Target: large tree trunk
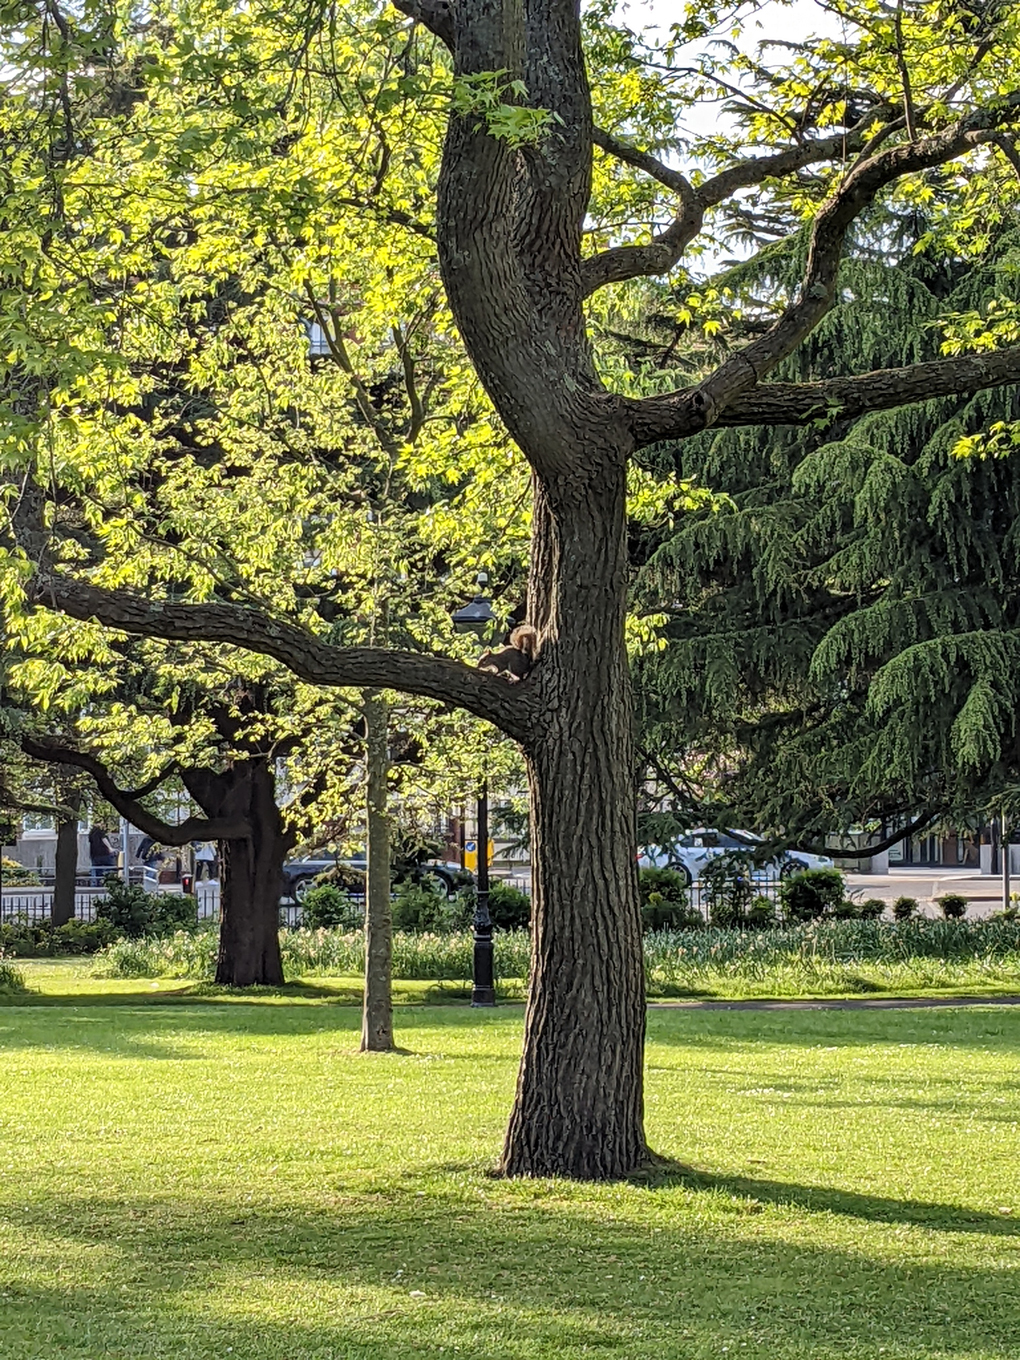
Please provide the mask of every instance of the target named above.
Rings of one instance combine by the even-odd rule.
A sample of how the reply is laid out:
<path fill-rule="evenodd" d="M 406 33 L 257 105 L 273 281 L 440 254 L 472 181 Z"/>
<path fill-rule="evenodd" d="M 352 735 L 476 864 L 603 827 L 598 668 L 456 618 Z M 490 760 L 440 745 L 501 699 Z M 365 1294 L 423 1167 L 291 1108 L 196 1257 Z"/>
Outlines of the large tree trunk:
<path fill-rule="evenodd" d="M 81 801 L 81 793 L 69 786 L 58 786 L 57 796 L 75 815 L 71 818 L 58 821 L 57 828 L 54 891 L 51 909 L 51 922 L 54 928 L 64 925 L 73 918 L 75 910 L 75 892 L 78 856 L 78 812 Z"/>
<path fill-rule="evenodd" d="M 505 1174 L 603 1179 L 627 1175 L 645 1163 L 642 1080 L 645 1009 L 643 960 L 635 856 L 632 711 L 624 632 L 626 591 L 625 472 L 624 459 L 608 457 L 586 485 L 536 486 L 534 550 L 529 588 L 530 616 L 543 635 L 543 650 L 534 678 L 542 693 L 544 717 L 528 755 L 531 789 L 533 886 L 532 967 L 522 1063 L 501 1166 Z"/>
<path fill-rule="evenodd" d="M 386 699 L 377 691 L 369 691 L 365 694 L 367 863 L 365 923 L 365 983 L 361 1051 L 387 1051 L 393 1049 L 392 1004 L 392 924 L 390 900 L 390 853 L 387 811 L 388 715 Z"/>
<path fill-rule="evenodd" d="M 279 941 L 279 904 L 282 888 L 282 867 L 291 843 L 275 800 L 275 784 L 268 759 L 239 762 L 232 770 L 231 811 L 247 816 L 252 829 L 250 837 L 221 841 L 220 937 L 215 982 L 234 986 L 279 985 L 284 981 Z"/>

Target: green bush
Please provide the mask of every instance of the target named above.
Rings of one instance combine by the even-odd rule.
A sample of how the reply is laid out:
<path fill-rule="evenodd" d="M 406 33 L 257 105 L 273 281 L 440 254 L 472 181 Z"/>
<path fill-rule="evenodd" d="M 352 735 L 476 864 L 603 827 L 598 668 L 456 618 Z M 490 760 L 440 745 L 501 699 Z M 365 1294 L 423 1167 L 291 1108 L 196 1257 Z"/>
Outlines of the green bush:
<path fill-rule="evenodd" d="M 773 901 L 766 896 L 761 895 L 755 898 L 748 910 L 746 918 L 746 924 L 749 928 L 759 930 L 775 928 L 777 921 L 776 909 Z"/>
<path fill-rule="evenodd" d="M 964 895 L 949 893 L 936 900 L 945 919 L 950 920 L 962 919 L 966 915 L 968 900 Z"/>
<path fill-rule="evenodd" d="M 919 907 L 917 899 L 903 895 L 894 900 L 892 909 L 895 920 L 899 922 L 906 921 L 917 915 Z"/>
<path fill-rule="evenodd" d="M 849 899 L 845 899 L 835 904 L 830 914 L 834 920 L 862 920 L 861 909 L 857 903 Z"/>
<path fill-rule="evenodd" d="M 22 887 L 39 886 L 41 882 L 38 872 L 27 868 L 9 857 L 4 856 L 0 861 L 0 883 L 6 887 Z"/>
<path fill-rule="evenodd" d="M 639 889 L 643 929 L 649 931 L 668 929 L 686 929 L 703 927 L 705 923 L 701 913 L 691 905 L 685 879 L 678 871 L 667 868 L 646 867 L 639 870 Z"/>
<path fill-rule="evenodd" d="M 530 928 L 531 914 L 531 902 L 527 894 L 510 884 L 497 881 L 491 884 L 489 892 L 489 914 L 493 925 L 500 930 L 526 930 Z"/>
<path fill-rule="evenodd" d="M 791 922 L 809 922 L 833 914 L 845 899 L 845 882 L 843 873 L 837 868 L 824 869 L 809 869 L 795 874 L 784 880 L 780 886 L 780 898 L 784 915 Z"/>
<path fill-rule="evenodd" d="M 868 898 L 861 903 L 858 912 L 860 919 L 867 920 L 878 920 L 882 918 L 886 907 L 886 903 L 883 899 L 875 898 Z"/>
<path fill-rule="evenodd" d="M 129 938 L 169 935 L 178 930 L 194 930 L 198 923 L 197 898 L 184 894 L 149 894 L 139 885 L 128 885 L 117 879 L 108 879 L 106 892 L 95 901 L 96 918 L 109 922 L 116 934 Z"/>
<path fill-rule="evenodd" d="M 363 911 L 354 905 L 348 895 L 339 888 L 329 883 L 308 890 L 301 904 L 303 924 L 311 928 L 339 928 L 347 930 L 357 930 L 363 921 Z"/>
<path fill-rule="evenodd" d="M 639 870 L 639 890 L 642 906 L 654 898 L 655 902 L 685 903 L 689 900 L 685 879 L 676 869 L 647 867 Z"/>
<path fill-rule="evenodd" d="M 429 932 L 440 933 L 449 932 L 453 925 L 454 911 L 448 899 L 430 886 L 423 884 L 404 883 L 400 885 L 392 906 L 392 921 L 394 930 L 416 933 Z"/>
<path fill-rule="evenodd" d="M 82 955 L 91 954 L 111 943 L 115 936 L 115 931 L 110 923 L 101 919 L 92 922 L 72 920 L 50 932 L 55 948 L 53 952 Z"/>
<path fill-rule="evenodd" d="M 26 958 L 50 957 L 62 954 L 91 954 L 109 944 L 116 936 L 117 932 L 108 921 L 88 922 L 73 920 L 55 930 L 47 919 L 33 924 L 23 918 L 0 926 L 0 954 Z"/>

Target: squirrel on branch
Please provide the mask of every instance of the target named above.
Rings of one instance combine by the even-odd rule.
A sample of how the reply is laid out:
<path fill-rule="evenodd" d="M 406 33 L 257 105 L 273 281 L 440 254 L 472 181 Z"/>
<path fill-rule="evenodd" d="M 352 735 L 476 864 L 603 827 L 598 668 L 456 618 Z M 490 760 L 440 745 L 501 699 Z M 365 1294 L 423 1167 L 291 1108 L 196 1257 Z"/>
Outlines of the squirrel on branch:
<path fill-rule="evenodd" d="M 493 672 L 516 684 L 525 678 L 537 659 L 539 638 L 537 630 L 529 625 L 520 625 L 510 634 L 509 645 L 498 650 L 484 652 L 477 664 L 478 669 Z"/>

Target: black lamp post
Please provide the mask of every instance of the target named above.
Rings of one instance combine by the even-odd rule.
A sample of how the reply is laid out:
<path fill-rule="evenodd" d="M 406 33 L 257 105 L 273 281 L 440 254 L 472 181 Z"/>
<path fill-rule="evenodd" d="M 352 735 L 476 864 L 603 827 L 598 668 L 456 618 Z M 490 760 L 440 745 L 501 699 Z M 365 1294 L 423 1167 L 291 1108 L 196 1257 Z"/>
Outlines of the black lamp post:
<path fill-rule="evenodd" d="M 478 791 L 476 840 L 477 848 L 477 887 L 474 919 L 472 1007 L 488 1007 L 496 1005 L 495 995 L 492 926 L 489 910 L 488 844 L 489 840 L 487 782 L 483 780 Z M 488 579 L 484 572 L 477 575 L 477 592 L 471 602 L 453 613 L 452 620 L 457 631 L 474 633 L 482 639 L 496 621 L 489 598 L 483 593 Z"/>

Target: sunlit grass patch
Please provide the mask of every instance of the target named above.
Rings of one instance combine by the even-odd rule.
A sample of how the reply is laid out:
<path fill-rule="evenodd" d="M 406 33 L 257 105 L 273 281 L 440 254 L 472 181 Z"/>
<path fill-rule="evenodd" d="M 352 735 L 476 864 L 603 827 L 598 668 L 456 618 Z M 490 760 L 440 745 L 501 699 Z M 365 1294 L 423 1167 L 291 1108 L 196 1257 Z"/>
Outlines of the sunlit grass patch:
<path fill-rule="evenodd" d="M 889 1012 L 653 1012 L 648 1019 L 647 1108 L 650 1141 L 670 1161 L 640 1182 L 600 1186 L 490 1179 L 512 1097 L 520 1039 L 520 1010 L 406 1007 L 397 1015 L 399 1055 L 357 1055 L 358 1010 L 305 996 L 276 995 L 256 1002 L 100 1005 L 96 997 L 0 1009 L 0 1149 L 0 1356 L 5 1360 L 254 1357 L 260 1360 L 434 1359 L 457 1354 L 508 1360 L 589 1356 L 789 1360 L 1015 1360 L 1020 1323 L 1020 1219 L 1015 1162 L 1020 1101 L 1016 1080 L 1020 1014 L 1008 1009 Z"/>

